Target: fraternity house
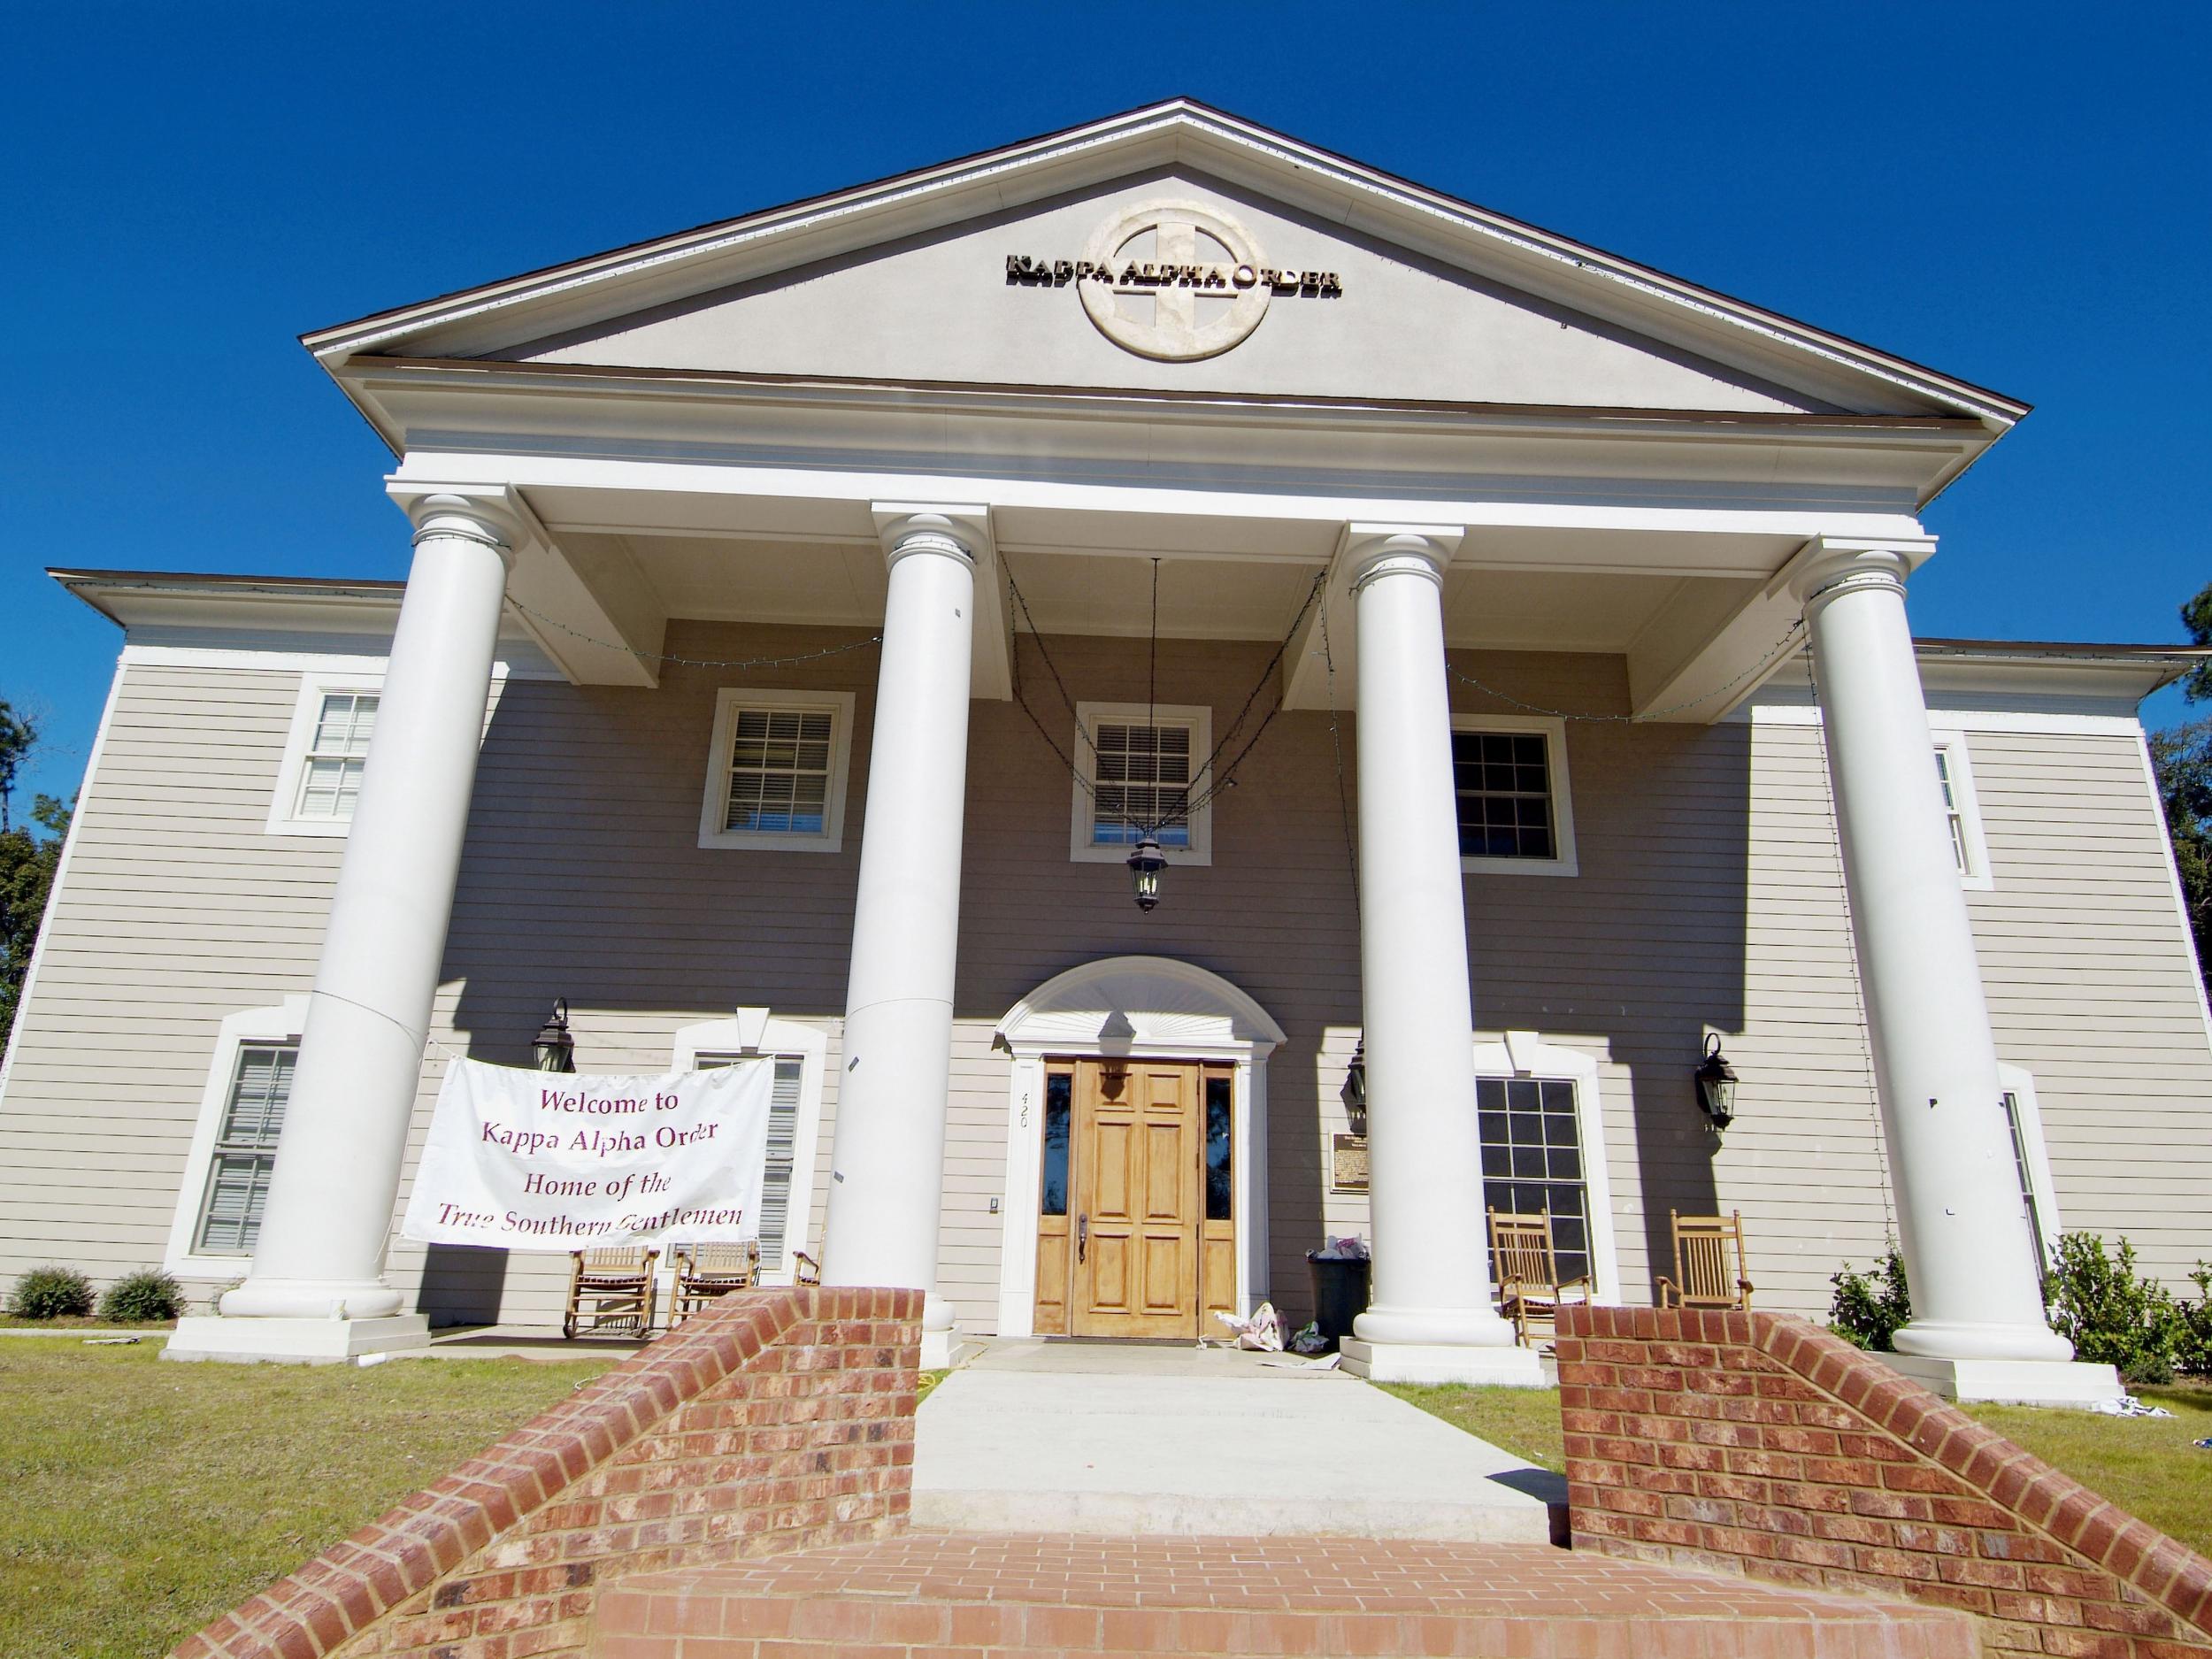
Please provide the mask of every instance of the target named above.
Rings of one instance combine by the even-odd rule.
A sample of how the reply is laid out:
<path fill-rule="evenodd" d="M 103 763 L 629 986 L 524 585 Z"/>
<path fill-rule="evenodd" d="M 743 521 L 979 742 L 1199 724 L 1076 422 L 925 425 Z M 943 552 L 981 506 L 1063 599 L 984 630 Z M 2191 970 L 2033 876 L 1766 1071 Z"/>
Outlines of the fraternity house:
<path fill-rule="evenodd" d="M 395 1240 L 444 1075 L 460 1056 L 518 1067 L 561 1001 L 580 1082 L 769 1063 L 758 1229 L 772 1283 L 815 1257 L 828 1284 L 925 1288 L 930 1363 L 967 1333 L 1195 1339 L 1271 1298 L 1294 1321 L 1311 1308 L 1305 1253 L 1353 1233 L 1372 1240 L 1372 1294 L 1346 1356 L 1376 1379 L 1538 1381 L 1495 1304 L 1486 1212 L 1549 1210 L 1563 1263 L 1602 1302 L 1644 1304 L 1673 1267 L 1671 1216 L 1741 1213 L 1755 1306 L 1822 1315 L 1833 1273 L 1901 1241 L 1915 1305 L 1899 1363 L 1954 1393 L 2055 1401 L 2117 1391 L 2047 1326 L 2040 1283 L 2062 1228 L 2127 1236 L 2169 1281 L 2212 1248 L 2212 1040 L 2136 708 L 2193 660 L 2176 649 L 1913 639 L 1907 588 L 1936 545 L 1917 514 L 2027 411 L 2014 400 L 1183 101 L 317 331 L 304 342 L 398 459 L 385 488 L 414 527 L 406 584 L 66 570 L 55 578 L 123 627 L 125 644 L 0 1094 L 0 1272 L 58 1258 L 107 1274 L 160 1262 L 221 1311 L 187 1321 L 172 1354 L 329 1359 L 422 1343 L 431 1324 L 558 1322 L 572 1239 L 513 1250 Z M 1735 1073 L 1732 1113 L 1701 1105 L 1699 1070 L 1714 1053 Z"/>

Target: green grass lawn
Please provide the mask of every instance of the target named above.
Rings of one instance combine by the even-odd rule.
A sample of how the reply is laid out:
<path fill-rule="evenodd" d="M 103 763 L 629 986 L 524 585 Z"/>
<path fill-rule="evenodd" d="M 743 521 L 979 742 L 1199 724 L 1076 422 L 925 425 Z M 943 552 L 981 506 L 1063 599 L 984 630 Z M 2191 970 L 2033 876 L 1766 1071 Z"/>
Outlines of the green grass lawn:
<path fill-rule="evenodd" d="M 211 1618 L 353 1531 L 611 1365 L 614 1361 L 409 1360 L 366 1369 L 160 1363 L 158 1334 L 134 1347 L 88 1347 L 75 1336 L 0 1339 L 0 1655 L 102 1659 L 158 1656 Z"/>
<path fill-rule="evenodd" d="M 2175 1412 L 2170 1419 L 2122 1419 L 2080 1410 L 1977 1405 L 1968 1408 L 1973 1417 L 2160 1530 L 2203 1554 L 2212 1555 L 2212 1448 L 2197 1448 L 2191 1441 L 2212 1436 L 2212 1387 L 2139 1388 L 2138 1397 Z M 1558 1396 L 1555 1390 L 1386 1385 L 1386 1392 L 1549 1471 L 1563 1470 Z"/>

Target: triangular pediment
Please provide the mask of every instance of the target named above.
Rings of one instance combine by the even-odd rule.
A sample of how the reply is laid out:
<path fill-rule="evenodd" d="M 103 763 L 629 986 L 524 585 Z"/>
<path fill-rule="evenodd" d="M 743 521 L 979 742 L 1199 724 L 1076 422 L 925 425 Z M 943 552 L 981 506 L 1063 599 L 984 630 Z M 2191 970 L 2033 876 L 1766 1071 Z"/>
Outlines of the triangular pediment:
<path fill-rule="evenodd" d="M 824 380 L 1586 409 L 1970 417 L 2001 428 L 2024 411 L 2010 400 L 1363 167 L 1180 99 L 1007 149 L 321 331 L 306 341 L 334 369 L 365 357 L 498 360 L 534 365 Z"/>

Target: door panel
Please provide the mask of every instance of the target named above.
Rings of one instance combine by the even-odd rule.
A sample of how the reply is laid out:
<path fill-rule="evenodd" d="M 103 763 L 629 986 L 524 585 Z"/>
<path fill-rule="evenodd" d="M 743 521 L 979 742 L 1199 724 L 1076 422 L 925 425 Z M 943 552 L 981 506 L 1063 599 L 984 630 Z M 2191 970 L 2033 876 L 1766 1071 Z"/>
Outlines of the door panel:
<path fill-rule="evenodd" d="M 1076 1255 L 1069 1274 L 1069 1328 L 1074 1335 L 1191 1338 L 1198 1334 L 1202 1176 L 1199 1067 L 1170 1062 L 1081 1060 L 1074 1064 L 1073 1200 Z"/>

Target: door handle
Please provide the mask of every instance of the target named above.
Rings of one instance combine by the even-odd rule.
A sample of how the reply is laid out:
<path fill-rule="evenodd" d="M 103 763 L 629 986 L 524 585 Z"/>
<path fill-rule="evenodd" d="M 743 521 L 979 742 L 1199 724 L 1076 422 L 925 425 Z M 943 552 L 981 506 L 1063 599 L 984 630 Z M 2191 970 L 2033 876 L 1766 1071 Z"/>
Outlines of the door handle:
<path fill-rule="evenodd" d="M 1078 1263 L 1085 1263 L 1087 1256 L 1087 1214 L 1079 1216 L 1077 1240 L 1078 1244 Z"/>

